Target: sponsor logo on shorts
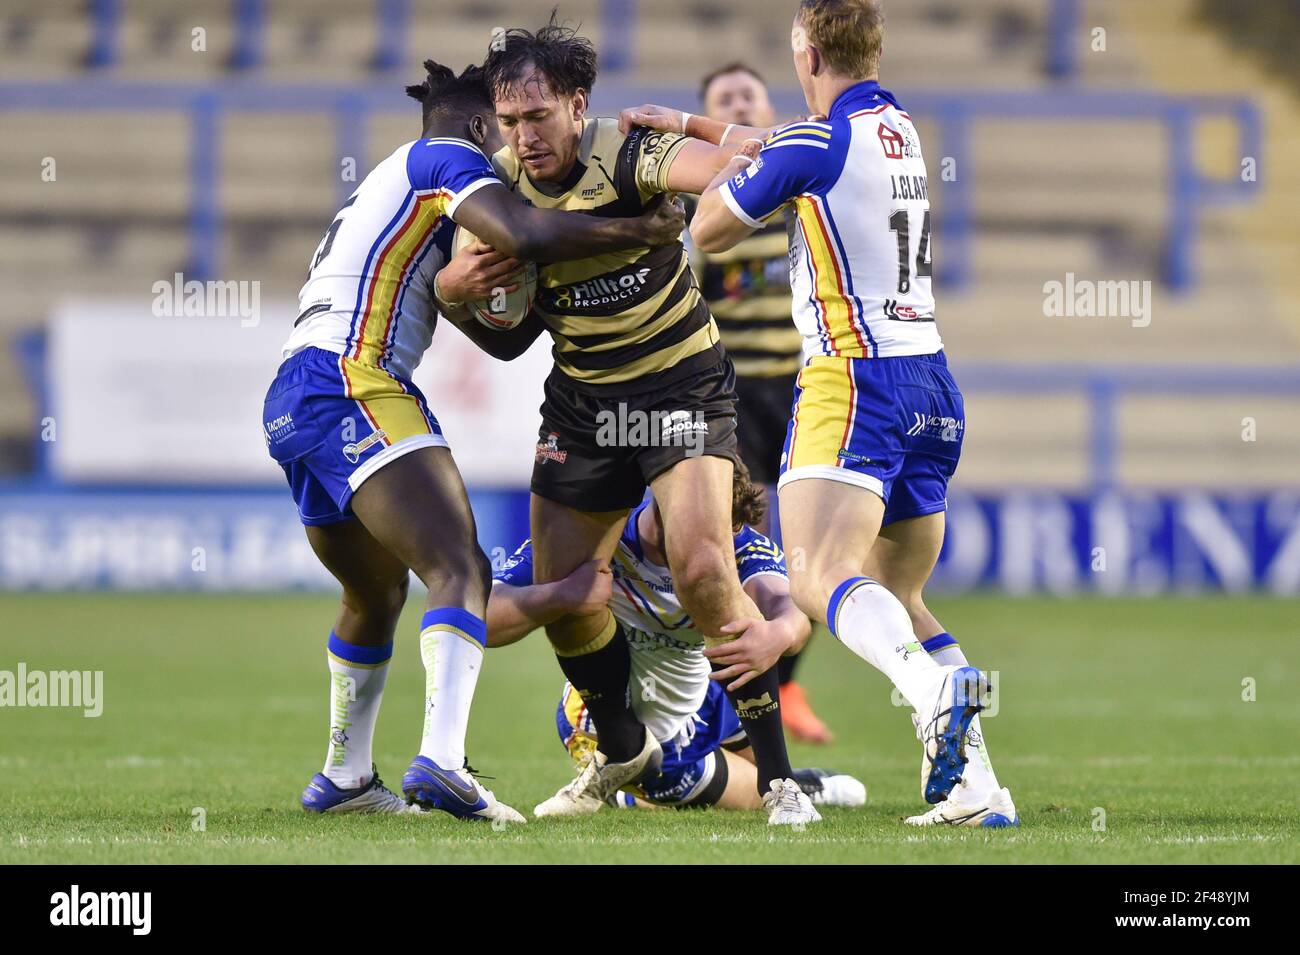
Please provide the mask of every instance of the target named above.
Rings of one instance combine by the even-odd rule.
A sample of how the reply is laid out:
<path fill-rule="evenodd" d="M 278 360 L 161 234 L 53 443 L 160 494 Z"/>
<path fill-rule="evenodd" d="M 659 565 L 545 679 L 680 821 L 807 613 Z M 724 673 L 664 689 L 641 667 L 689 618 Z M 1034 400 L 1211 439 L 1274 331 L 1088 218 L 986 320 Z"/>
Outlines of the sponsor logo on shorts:
<path fill-rule="evenodd" d="M 601 447 L 686 447 L 688 457 L 701 455 L 710 429 L 701 412 L 630 409 L 625 402 L 619 402 L 616 409 L 602 409 L 596 416 L 596 444 Z"/>
<path fill-rule="evenodd" d="M 558 449 L 559 434 L 555 432 L 550 432 L 544 441 L 537 443 L 535 457 L 536 463 L 543 463 L 548 460 L 554 461 L 558 464 L 563 464 L 567 459 L 568 451 Z"/>
<path fill-rule="evenodd" d="M 964 419 L 956 419 L 950 416 L 928 415 L 912 411 L 913 422 L 906 432 L 909 437 L 923 436 L 934 437 L 946 442 L 957 442 L 961 438 L 964 431 Z"/>
<path fill-rule="evenodd" d="M 345 457 L 352 464 L 357 464 L 361 456 L 371 447 L 385 440 L 387 434 L 382 430 L 376 430 L 359 442 L 350 443 L 345 445 L 342 450 Z"/>
<path fill-rule="evenodd" d="M 837 453 L 837 459 L 860 465 L 869 465 L 873 463 L 870 457 L 856 453 L 846 448 L 841 448 Z"/>
<path fill-rule="evenodd" d="M 264 433 L 266 441 L 269 444 L 283 440 L 296 430 L 291 414 L 286 413 L 264 423 Z"/>

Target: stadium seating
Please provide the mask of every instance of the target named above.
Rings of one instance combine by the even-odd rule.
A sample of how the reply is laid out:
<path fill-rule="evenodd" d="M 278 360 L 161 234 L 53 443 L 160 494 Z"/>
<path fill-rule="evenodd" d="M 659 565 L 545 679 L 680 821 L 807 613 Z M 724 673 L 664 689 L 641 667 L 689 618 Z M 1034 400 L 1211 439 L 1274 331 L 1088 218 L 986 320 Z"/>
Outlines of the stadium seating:
<path fill-rule="evenodd" d="M 958 294 L 944 288 L 946 184 L 937 167 L 946 154 L 943 122 L 921 114 L 938 223 L 935 250 L 941 327 L 958 367 L 1002 362 L 1177 366 L 1222 363 L 1225 323 L 1249 322 L 1249 333 L 1232 336 L 1233 361 L 1245 364 L 1299 361 L 1296 324 L 1267 264 L 1300 252 L 1290 231 L 1241 230 L 1241 218 L 1215 210 L 1198 217 L 1195 249 L 1199 280 L 1194 293 L 1177 295 L 1157 281 L 1151 327 L 1135 328 L 1125 319 L 1052 319 L 1043 314 L 1043 283 L 1066 277 L 1140 280 L 1162 275 L 1169 218 L 1169 127 L 1159 119 L 979 117 L 971 123 L 968 156 L 973 233 L 969 284 Z M 462 64 L 485 47 L 495 26 L 541 23 L 553 0 L 415 3 L 409 20 L 396 38 L 372 1 L 265 2 L 263 29 L 252 35 L 227 0 L 125 2 L 110 45 L 80 0 L 49 0 L 40 6 L 0 4 L 0 87 L 43 80 L 87 87 L 131 83 L 184 91 L 210 82 L 392 90 L 395 111 L 369 114 L 356 137 L 358 173 L 418 130 L 415 108 L 402 113 L 400 85 L 419 76 L 418 60 L 433 55 Z M 4 110 L 0 167 L 32 173 L 0 178 L 0 278 L 6 290 L 0 333 L 7 340 L 39 327 L 62 295 L 143 294 L 155 278 L 188 267 L 194 130 L 185 108 L 141 109 Z M 219 117 L 215 209 L 225 226 L 217 246 L 224 274 L 262 280 L 265 296 L 292 297 L 301 282 L 307 258 L 348 182 L 340 177 L 334 115 L 318 112 L 230 112 Z M 677 90 L 681 103 L 692 101 L 696 78 L 720 58 L 752 61 L 790 98 L 788 4 L 685 0 L 609 4 L 582 0 L 561 6 L 602 48 L 627 43 L 628 69 L 601 82 Z M 965 92 L 1063 88 L 1046 70 L 1053 5 L 1043 0 L 921 0 L 888 4 L 887 83 L 896 89 Z M 1253 462 L 1220 453 L 1241 414 L 1218 392 L 1178 393 L 1118 397 L 1118 479 L 1140 483 L 1269 484 L 1287 476 L 1298 449 L 1284 441 L 1262 446 Z M 1034 396 L 997 393 L 996 382 L 982 378 L 970 397 L 972 425 L 979 433 L 962 465 L 973 485 L 1025 482 L 1079 487 L 1094 478 L 1090 458 L 1097 409 L 1087 391 Z M 1174 18 L 1132 21 L 1118 0 L 1085 0 L 1082 25 L 1106 29 L 1106 52 L 1090 56 L 1088 31 L 1075 36 L 1077 72 L 1063 87 L 1087 91 L 1153 87 L 1143 43 L 1209 42 L 1185 3 Z M 0 443 L 28 441 L 35 410 L 8 348 L 0 351 L 0 401 L 17 412 L 0 419 Z M 402 52 L 402 69 L 376 72 L 376 54 L 387 42 Z M 44 157 L 56 157 L 58 189 L 38 179 Z M 1287 402 L 1269 400 L 1269 413 L 1281 416 Z M 193 50 L 196 28 L 204 31 L 202 51 Z M 1223 159 L 1223 136 L 1210 155 Z"/>

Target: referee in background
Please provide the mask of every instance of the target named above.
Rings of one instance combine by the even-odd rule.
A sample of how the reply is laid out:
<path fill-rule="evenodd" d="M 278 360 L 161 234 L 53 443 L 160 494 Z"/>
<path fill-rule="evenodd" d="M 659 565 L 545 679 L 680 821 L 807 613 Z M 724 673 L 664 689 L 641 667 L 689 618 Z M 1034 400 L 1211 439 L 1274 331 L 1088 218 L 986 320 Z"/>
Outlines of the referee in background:
<path fill-rule="evenodd" d="M 801 337 L 792 323 L 786 218 L 783 214 L 726 253 L 710 254 L 691 248 L 692 263 L 704 297 L 720 331 L 722 342 L 735 367 L 739 450 L 754 482 L 764 487 L 769 510 L 763 531 L 774 525 L 770 513 L 783 445 L 791 412 L 795 379 L 802 363 Z M 765 81 L 751 66 L 735 61 L 711 72 L 701 81 L 700 98 L 704 114 L 717 121 L 757 127 L 769 127 L 776 121 Z M 778 662 L 781 715 L 789 735 L 803 742 L 829 743 L 833 735 L 812 710 L 802 687 L 792 678 L 799 655 L 783 657 Z"/>

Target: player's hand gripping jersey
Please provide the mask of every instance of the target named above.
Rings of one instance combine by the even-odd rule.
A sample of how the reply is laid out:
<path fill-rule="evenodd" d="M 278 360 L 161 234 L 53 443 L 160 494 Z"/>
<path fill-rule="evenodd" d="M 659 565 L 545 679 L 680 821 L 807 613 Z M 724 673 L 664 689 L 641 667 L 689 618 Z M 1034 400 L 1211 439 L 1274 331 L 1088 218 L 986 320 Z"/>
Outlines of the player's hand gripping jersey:
<path fill-rule="evenodd" d="M 916 128 L 892 95 L 872 81 L 849 88 L 835 103 L 827 122 L 798 122 L 778 130 L 767 141 L 754 163 L 721 187 L 722 198 L 735 216 L 756 230 L 789 202 L 797 218 L 790 239 L 790 278 L 794 322 L 804 339 L 804 356 L 880 357 L 931 354 L 943 347 L 934 322 L 935 305 L 931 290 L 930 212 L 926 169 Z"/>
<path fill-rule="evenodd" d="M 499 181 L 483 152 L 465 140 L 438 137 L 405 144 L 376 166 L 338 212 L 312 257 L 307 281 L 300 292 L 299 315 L 283 350 L 284 360 L 265 400 L 264 431 L 270 453 L 284 468 L 305 524 L 323 524 L 347 519 L 352 495 L 365 479 L 393 459 L 423 446 L 446 446 L 440 427 L 410 376 L 431 341 L 437 316 L 432 295 L 433 278 L 451 256 L 452 216 L 460 202 L 480 188 Z"/>

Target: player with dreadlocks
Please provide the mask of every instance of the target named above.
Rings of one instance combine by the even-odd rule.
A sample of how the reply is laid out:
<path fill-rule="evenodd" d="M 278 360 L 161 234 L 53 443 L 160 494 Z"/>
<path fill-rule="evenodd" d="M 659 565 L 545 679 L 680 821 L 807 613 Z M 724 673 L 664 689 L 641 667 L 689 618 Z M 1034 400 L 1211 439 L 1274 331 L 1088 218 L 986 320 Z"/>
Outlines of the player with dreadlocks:
<path fill-rule="evenodd" d="M 406 92 L 422 104 L 422 137 L 399 147 L 373 169 L 333 219 L 311 260 L 298 314 L 265 402 L 264 431 L 271 455 L 283 467 L 313 550 L 342 586 L 342 605 L 327 644 L 331 683 L 329 744 L 324 768 L 301 795 L 304 809 L 317 812 L 397 812 L 436 808 L 459 818 L 525 821 L 475 780 L 464 756 L 465 733 L 486 637 L 484 617 L 492 570 L 479 545 L 466 491 L 441 429 L 410 376 L 434 336 L 436 284 L 456 285 L 449 295 L 484 298 L 518 271 L 521 258 L 583 256 L 676 239 L 684 225 L 680 210 L 666 202 L 633 218 L 596 218 L 527 207 L 500 182 L 486 156 L 502 146 L 481 70 L 472 66 L 457 76 L 447 67 L 426 60 L 427 78 Z M 429 590 L 418 641 L 426 673 L 425 721 L 419 751 L 403 778 L 403 798 L 383 786 L 371 761 L 372 739 L 398 622 L 412 570 Z M 470 250 L 476 285 L 466 285 L 464 262 L 447 269 L 455 224 L 462 225 L 498 251 Z"/>

